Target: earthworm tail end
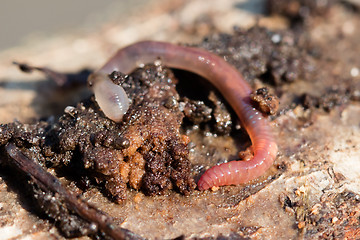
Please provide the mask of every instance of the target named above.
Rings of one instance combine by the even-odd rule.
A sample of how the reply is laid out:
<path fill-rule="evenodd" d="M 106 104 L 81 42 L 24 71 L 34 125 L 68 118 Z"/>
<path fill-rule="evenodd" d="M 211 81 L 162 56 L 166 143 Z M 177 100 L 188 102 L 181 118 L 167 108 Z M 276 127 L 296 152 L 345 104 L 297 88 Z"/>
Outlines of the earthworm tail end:
<path fill-rule="evenodd" d="M 249 114 L 245 120 L 249 134 L 253 144 L 254 157 L 247 161 L 232 161 L 215 166 L 209 169 L 203 174 L 198 182 L 198 186 L 199 190 L 205 190 L 215 186 L 234 185 L 247 182 L 257 178 L 263 174 L 272 164 L 276 157 L 278 148 L 267 124 L 267 120 L 263 117 L 261 113 L 250 107 L 248 107 L 248 112 Z"/>

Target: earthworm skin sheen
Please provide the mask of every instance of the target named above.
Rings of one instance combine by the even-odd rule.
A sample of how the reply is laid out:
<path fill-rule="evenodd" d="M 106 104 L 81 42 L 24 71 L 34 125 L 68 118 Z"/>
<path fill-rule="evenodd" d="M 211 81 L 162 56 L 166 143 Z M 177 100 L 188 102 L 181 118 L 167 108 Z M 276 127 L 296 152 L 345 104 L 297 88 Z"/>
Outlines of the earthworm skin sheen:
<path fill-rule="evenodd" d="M 128 73 L 141 64 L 150 63 L 160 58 L 161 62 L 165 65 L 169 67 L 193 72 L 203 77 L 212 83 L 221 93 L 234 110 L 239 118 L 243 127 L 245 128 L 251 139 L 254 156 L 249 161 L 232 161 L 215 166 L 209 169 L 203 174 L 198 182 L 198 190 L 205 190 L 215 186 L 234 185 L 247 182 L 260 176 L 271 166 L 277 154 L 277 145 L 271 132 L 271 129 L 268 121 L 262 114 L 251 105 L 250 94 L 252 90 L 250 86 L 239 72 L 220 57 L 201 49 L 189 47 L 180 46 L 168 43 L 151 41 L 142 41 L 121 49 L 100 69 L 96 72 L 108 74 L 116 70 L 124 73 Z"/>

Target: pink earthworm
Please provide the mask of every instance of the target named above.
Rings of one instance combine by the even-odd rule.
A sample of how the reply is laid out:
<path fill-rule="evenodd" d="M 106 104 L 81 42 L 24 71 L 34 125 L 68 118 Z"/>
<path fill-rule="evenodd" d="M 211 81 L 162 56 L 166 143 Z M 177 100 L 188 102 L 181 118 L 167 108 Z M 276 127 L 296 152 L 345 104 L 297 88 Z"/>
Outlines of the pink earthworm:
<path fill-rule="evenodd" d="M 181 46 L 163 42 L 149 41 L 144 41 L 133 44 L 121 49 L 101 68 L 92 75 L 94 88 L 98 82 L 112 82 L 104 76 L 115 71 L 119 71 L 124 73 L 128 73 L 141 64 L 150 63 L 160 58 L 161 62 L 165 65 L 169 67 L 193 72 L 203 77 L 212 83 L 220 92 L 231 106 L 236 113 L 245 129 L 250 137 L 252 144 L 253 157 L 247 161 L 231 161 L 217 165 L 209 169 L 203 174 L 198 182 L 198 190 L 205 190 L 216 186 L 233 185 L 244 183 L 259 177 L 270 167 L 276 157 L 278 148 L 274 138 L 269 123 L 262 113 L 253 107 L 250 97 L 252 90 L 250 86 L 239 72 L 222 58 L 207 51 L 197 48 Z M 112 92 L 107 90 L 107 86 L 98 91 L 94 91 L 96 99 L 102 94 L 108 96 L 105 105 L 108 105 L 107 101 L 113 102 L 124 97 L 111 96 Z M 121 117 L 112 117 L 110 111 L 108 114 L 104 111 L 107 116 L 115 121 L 120 121 L 129 104 L 125 103 L 125 108 L 122 104 L 120 99 Z M 116 111 L 116 104 L 110 110 Z M 126 94 L 121 91 L 121 95 Z M 101 104 L 98 105 L 103 108 Z"/>

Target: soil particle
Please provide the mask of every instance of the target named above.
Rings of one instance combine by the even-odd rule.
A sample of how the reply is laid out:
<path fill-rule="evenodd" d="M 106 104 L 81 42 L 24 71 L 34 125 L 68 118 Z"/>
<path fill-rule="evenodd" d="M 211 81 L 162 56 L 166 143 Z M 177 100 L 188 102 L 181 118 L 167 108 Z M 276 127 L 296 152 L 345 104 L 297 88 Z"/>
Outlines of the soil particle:
<path fill-rule="evenodd" d="M 250 96 L 253 101 L 257 104 L 260 111 L 266 114 L 274 115 L 277 113 L 279 106 L 279 100 L 276 96 L 269 93 L 267 88 L 260 88 L 253 92 Z"/>
<path fill-rule="evenodd" d="M 231 112 L 229 112 L 228 107 L 222 98 L 219 98 L 214 92 L 210 92 L 209 96 L 209 100 L 213 103 L 214 107 L 213 114 L 216 124 L 214 129 L 216 133 L 223 135 L 231 133 L 232 128 L 233 126 L 233 122 L 231 114 Z"/>
<path fill-rule="evenodd" d="M 206 106 L 204 102 L 200 100 L 191 100 L 188 98 L 186 96 L 183 100 L 183 108 L 184 113 L 188 120 L 197 125 L 201 123 L 203 123 L 207 122 L 211 120 L 211 116 L 212 110 L 210 107 Z"/>
<path fill-rule="evenodd" d="M 328 112 L 334 108 L 334 107 L 342 105 L 348 102 L 350 98 L 349 93 L 349 91 L 344 91 L 337 89 L 331 89 L 327 91 L 327 95 L 325 96 L 318 97 L 307 94 L 302 95 L 302 103 L 305 108 L 312 108 L 314 107 L 322 109 Z"/>

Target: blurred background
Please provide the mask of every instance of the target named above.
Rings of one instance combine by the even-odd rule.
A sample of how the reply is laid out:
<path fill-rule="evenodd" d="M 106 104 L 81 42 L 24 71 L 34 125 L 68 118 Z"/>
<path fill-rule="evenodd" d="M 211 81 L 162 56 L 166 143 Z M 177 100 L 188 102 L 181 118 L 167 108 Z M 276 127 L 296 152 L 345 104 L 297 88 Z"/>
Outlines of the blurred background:
<path fill-rule="evenodd" d="M 95 29 L 106 22 L 118 20 L 118 21 L 127 16 L 134 13 L 136 7 L 142 4 L 151 2 L 153 0 L 106 0 L 102 1 L 94 0 L 78 0 L 74 1 L 68 0 L 59 1 L 37 0 L 26 1 L 20 0 L 1 0 L 0 15 L 0 30 L 1 34 L 0 47 L 0 51 L 2 50 L 20 45 L 25 42 L 35 39 L 42 39 L 48 36 L 52 36 L 61 32 L 82 31 L 90 31 Z"/>

